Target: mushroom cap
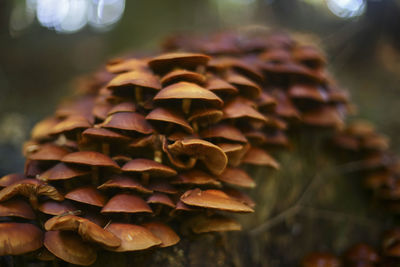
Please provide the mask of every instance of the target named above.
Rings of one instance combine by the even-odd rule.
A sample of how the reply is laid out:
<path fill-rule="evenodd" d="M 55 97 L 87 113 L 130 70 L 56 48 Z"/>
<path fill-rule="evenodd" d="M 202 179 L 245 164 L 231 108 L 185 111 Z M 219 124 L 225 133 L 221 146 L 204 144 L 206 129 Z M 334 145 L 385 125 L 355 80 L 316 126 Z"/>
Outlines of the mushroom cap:
<path fill-rule="evenodd" d="M 226 79 L 227 81 L 238 88 L 241 95 L 254 99 L 260 96 L 262 90 L 260 86 L 256 83 L 242 75 L 232 72 L 228 72 Z"/>
<path fill-rule="evenodd" d="M 195 72 L 182 69 L 177 69 L 171 71 L 162 77 L 161 80 L 162 85 L 164 86 L 181 81 L 185 81 L 194 83 L 198 84 L 202 84 L 206 81 L 206 77 L 202 74 Z"/>
<path fill-rule="evenodd" d="M 23 174 L 19 173 L 12 173 L 14 174 L 9 174 L 4 176 L 0 178 L 0 187 L 6 187 L 14 183 L 28 178 Z"/>
<path fill-rule="evenodd" d="M 252 106 L 248 104 L 248 100 L 241 97 L 237 97 L 225 104 L 223 111 L 224 113 L 223 119 L 248 119 L 256 121 L 267 122 L 268 120 L 266 117 L 259 112 Z"/>
<path fill-rule="evenodd" d="M 194 206 L 198 207 L 221 210 L 233 212 L 253 212 L 253 209 L 243 203 L 231 198 L 220 190 L 207 190 L 203 191 L 199 189 L 195 189 L 193 190 L 189 190 L 184 193 L 180 198 L 182 202 L 190 206 Z"/>
<path fill-rule="evenodd" d="M 239 231 L 243 229 L 242 228 L 240 224 L 236 221 L 230 218 L 223 216 L 219 215 L 215 215 L 210 217 L 200 216 L 196 217 L 191 220 L 191 228 L 193 232 L 197 234 L 213 232 Z"/>
<path fill-rule="evenodd" d="M 341 265 L 340 260 L 335 256 L 329 253 L 315 252 L 308 254 L 302 261 L 302 267 L 340 267 Z"/>
<path fill-rule="evenodd" d="M 185 185 L 195 185 L 200 186 L 204 185 L 211 186 L 219 186 L 221 185 L 219 181 L 218 181 L 208 174 L 202 171 L 198 170 L 192 170 L 194 169 L 187 171 L 179 174 L 175 180 L 171 181 L 172 184 Z"/>
<path fill-rule="evenodd" d="M 76 168 L 69 166 L 62 162 L 55 165 L 46 171 L 41 174 L 40 175 L 38 179 L 44 181 L 50 181 L 71 179 L 73 178 L 83 176 L 89 174 L 90 172 L 91 171 L 87 170 Z"/>
<path fill-rule="evenodd" d="M 43 161 L 58 161 L 62 159 L 63 157 L 69 153 L 70 152 L 66 149 L 56 145 L 48 143 L 43 145 L 35 152 L 29 155 L 28 154 L 28 159 L 32 160 Z"/>
<path fill-rule="evenodd" d="M 245 193 L 243 191 L 237 190 L 233 188 L 224 188 L 223 192 L 227 194 L 228 196 L 241 202 L 247 205 L 252 208 L 256 207 L 256 203 Z"/>
<path fill-rule="evenodd" d="M 159 90 L 161 89 L 161 85 L 159 80 L 156 76 L 149 72 L 137 71 L 129 71 L 131 72 L 126 72 L 118 75 L 111 80 L 106 87 L 112 90 L 116 89 L 120 87 L 135 86 L 152 89 L 155 90 Z"/>
<path fill-rule="evenodd" d="M 323 102 L 321 103 L 327 102 L 327 101 L 329 97 L 326 91 L 319 87 L 310 85 L 302 84 L 298 84 L 293 86 L 289 88 L 288 94 L 291 98 L 298 99 L 306 99 L 313 100 L 317 102 Z"/>
<path fill-rule="evenodd" d="M 207 81 L 205 88 L 215 93 L 216 94 L 233 95 L 238 93 L 239 91 L 236 87 L 224 80 L 215 76 L 211 76 Z"/>
<path fill-rule="evenodd" d="M 254 147 L 251 147 L 242 159 L 242 163 L 250 164 L 255 165 L 259 165 L 271 167 L 275 169 L 279 169 L 280 167 L 279 163 L 270 155 L 265 151 L 262 149 Z"/>
<path fill-rule="evenodd" d="M 98 141 L 111 142 L 127 142 L 131 139 L 128 137 L 113 131 L 103 128 L 89 128 L 82 132 L 82 136 L 87 139 L 90 139 Z"/>
<path fill-rule="evenodd" d="M 221 110 L 213 108 L 199 108 L 191 112 L 189 119 L 188 117 L 188 122 L 195 122 L 203 126 L 211 124 L 215 124 L 221 120 L 223 116 L 223 112 Z"/>
<path fill-rule="evenodd" d="M 37 226 L 27 223 L 7 223 L 3 222 L 5 223 L 0 223 L 0 256 L 7 255 L 19 255 L 34 251 L 42 247 L 43 243 L 43 233 Z"/>
<path fill-rule="evenodd" d="M 135 112 L 137 108 L 136 107 L 134 103 L 130 102 L 122 102 L 112 107 L 108 112 L 107 116 L 120 112 Z"/>
<path fill-rule="evenodd" d="M 152 213 L 152 210 L 143 199 L 135 195 L 122 193 L 123 194 L 118 194 L 112 197 L 103 208 L 101 211 L 102 214 L 117 213 L 140 213 L 138 212 Z"/>
<path fill-rule="evenodd" d="M 97 188 L 102 190 L 115 188 L 122 189 L 130 189 L 135 190 L 142 193 L 146 193 L 148 194 L 153 192 L 153 191 L 145 187 L 139 182 L 135 179 L 135 178 L 124 175 L 113 175 L 110 179 L 103 184 L 97 187 Z"/>
<path fill-rule="evenodd" d="M 122 170 L 125 172 L 132 172 L 147 173 L 152 177 L 168 177 L 176 175 L 177 172 L 173 169 L 167 166 L 157 162 L 149 159 L 139 158 L 138 159 L 134 159 L 126 163 L 126 164 L 122 166 Z"/>
<path fill-rule="evenodd" d="M 151 111 L 145 118 L 147 120 L 156 121 L 160 121 L 177 125 L 181 127 L 186 131 L 189 133 L 193 133 L 193 129 L 192 128 L 185 119 L 183 115 L 175 111 L 166 108 L 160 107 Z"/>
<path fill-rule="evenodd" d="M 235 143 L 218 143 L 217 145 L 222 149 L 227 156 L 228 158 L 228 164 L 231 166 L 237 166 L 241 164 L 241 161 L 244 155 L 246 154 L 250 147 L 250 144 L 244 144 L 246 145 Z"/>
<path fill-rule="evenodd" d="M 67 163 L 83 165 L 102 167 L 108 167 L 117 170 L 119 170 L 119 166 L 109 157 L 101 153 L 93 151 L 81 151 L 77 152 L 69 153 L 61 159 L 62 162 Z"/>
<path fill-rule="evenodd" d="M 217 124 L 219 125 L 214 125 L 205 129 L 201 131 L 200 136 L 203 138 L 209 138 L 211 139 L 215 138 L 219 138 L 230 141 L 243 143 L 247 143 L 247 140 L 240 130 L 235 127 L 228 124 Z"/>
<path fill-rule="evenodd" d="M 150 183 L 148 187 L 152 190 L 156 192 L 159 192 L 167 194 L 175 194 L 179 191 L 177 189 L 172 186 L 170 182 L 166 182 L 162 180 L 158 180 L 160 181 L 154 181 Z"/>
<path fill-rule="evenodd" d="M 54 200 L 61 201 L 65 198 L 57 191 L 57 189 L 50 185 L 35 179 L 25 179 L 17 182 L 7 187 L 3 188 L 0 192 L 0 202 L 7 200 L 17 195 L 22 195 L 29 198 L 36 197 L 41 195 L 46 196 Z"/>
<path fill-rule="evenodd" d="M 68 201 L 59 202 L 53 201 L 46 201 L 39 204 L 38 209 L 40 211 L 43 213 L 51 215 L 61 215 L 66 213 L 71 212 L 77 211 L 77 209 L 73 204 Z"/>
<path fill-rule="evenodd" d="M 115 223 L 111 223 L 106 229 L 112 233 L 116 236 L 121 239 L 121 245 L 116 248 L 110 248 L 109 250 L 120 252 L 129 251 L 133 251 L 144 250 L 154 246 L 161 245 L 162 241 L 154 235 L 151 231 L 144 227 L 136 225 L 129 224 Z"/>
<path fill-rule="evenodd" d="M 0 202 L 0 217 L 18 217 L 30 220 L 33 220 L 37 217 L 29 204 L 23 200 L 17 199 L 11 199 L 11 200 Z"/>
<path fill-rule="evenodd" d="M 188 99 L 205 101 L 205 102 L 217 107 L 222 107 L 223 103 L 222 99 L 220 98 L 211 91 L 204 88 L 196 84 L 187 82 L 179 82 L 168 86 L 164 88 L 159 92 L 157 94 L 153 99 L 154 101 L 173 100 L 173 99 L 178 100 Z"/>
<path fill-rule="evenodd" d="M 218 179 L 226 183 L 237 186 L 242 187 L 248 188 L 252 188 L 256 186 L 255 181 L 244 171 L 240 169 L 236 168 L 229 168 L 229 167 L 225 169 L 225 170 L 219 177 L 218 175 Z"/>
<path fill-rule="evenodd" d="M 106 201 L 106 197 L 99 192 L 98 190 L 91 186 L 84 186 L 74 189 L 66 194 L 64 198 L 69 199 L 78 202 L 87 204 L 100 207 L 103 207 Z"/>
<path fill-rule="evenodd" d="M 51 133 L 53 135 L 70 132 L 81 129 L 85 129 L 91 127 L 92 125 L 88 120 L 88 119 L 81 115 L 72 115 L 70 116 L 58 123 L 52 128 Z"/>
<path fill-rule="evenodd" d="M 209 56 L 203 54 L 193 53 L 177 52 L 172 53 L 168 53 L 160 55 L 149 60 L 148 64 L 154 71 L 158 73 L 167 71 L 173 68 L 193 69 L 198 66 L 206 65 L 210 58 Z"/>
<path fill-rule="evenodd" d="M 147 199 L 147 203 L 150 204 L 158 204 L 168 206 L 172 208 L 175 208 L 175 204 L 168 195 L 167 195 L 163 193 L 155 192 Z"/>
<path fill-rule="evenodd" d="M 97 257 L 97 253 L 93 246 L 83 241 L 78 234 L 72 232 L 66 231 L 49 231 L 45 233 L 44 246 L 52 253 L 57 257 L 67 262 L 74 264 L 88 266 L 92 264 L 96 261 Z"/>
<path fill-rule="evenodd" d="M 172 246 L 178 243 L 180 240 L 179 236 L 167 225 L 160 222 L 149 222 L 142 225 L 144 227 L 150 231 L 153 232 L 151 233 L 163 242 L 158 246 L 163 247 L 167 247 Z"/>
<path fill-rule="evenodd" d="M 104 229 L 103 228 L 87 219 L 72 215 L 66 215 L 64 216 L 55 216 L 45 222 L 44 226 L 47 231 L 54 231 L 58 230 L 63 231 L 72 231 L 78 233 L 83 240 L 86 241 L 96 243 L 106 247 L 116 247 L 120 246 L 121 242 L 119 239 L 110 232 Z"/>
<path fill-rule="evenodd" d="M 223 151 L 217 146 L 207 141 L 200 139 L 193 138 L 191 139 L 184 139 L 175 141 L 173 144 L 167 146 L 168 154 L 169 157 L 176 157 L 180 155 L 187 155 L 203 161 L 203 162 L 210 172 L 217 175 L 221 173 L 225 168 L 227 164 L 227 157 Z"/>
<path fill-rule="evenodd" d="M 335 107 L 331 107 L 327 106 L 328 107 L 323 107 L 319 109 L 307 112 L 302 113 L 302 120 L 304 124 L 307 124 L 312 126 L 323 127 L 330 127 L 341 128 L 345 125 L 344 124 L 342 117 L 340 113 Z"/>
<path fill-rule="evenodd" d="M 55 125 L 57 125 L 60 121 L 60 119 L 55 117 L 51 117 L 44 119 L 37 123 L 36 123 L 31 132 L 31 136 L 33 140 L 39 140 L 46 139 L 50 137 L 50 134 Z"/>
<path fill-rule="evenodd" d="M 101 127 L 119 130 L 124 130 L 137 132 L 143 134 L 150 134 L 153 132 L 153 128 L 151 126 L 146 120 L 144 116 L 138 113 L 126 112 L 118 112 L 120 113 L 115 113 L 107 117 L 105 121 L 101 125 Z"/>
<path fill-rule="evenodd" d="M 125 72 L 134 71 L 149 71 L 149 68 L 146 62 L 146 61 L 138 59 L 132 58 L 128 59 L 125 59 L 119 60 L 116 62 L 109 62 L 106 66 L 106 68 L 108 72 L 116 74 Z"/>

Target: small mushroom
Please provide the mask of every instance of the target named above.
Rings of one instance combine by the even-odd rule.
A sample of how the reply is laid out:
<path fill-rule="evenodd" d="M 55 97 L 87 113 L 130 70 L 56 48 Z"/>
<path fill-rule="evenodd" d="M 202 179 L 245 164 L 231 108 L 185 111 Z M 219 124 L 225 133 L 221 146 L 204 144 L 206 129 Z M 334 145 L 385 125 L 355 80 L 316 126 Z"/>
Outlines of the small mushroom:
<path fill-rule="evenodd" d="M 101 185 L 96 188 L 103 190 L 115 188 L 125 190 L 123 189 L 128 189 L 137 191 L 141 193 L 151 194 L 153 191 L 145 187 L 139 182 L 135 179 L 135 178 L 124 175 L 113 175 L 108 181 Z"/>
<path fill-rule="evenodd" d="M 150 134 L 153 132 L 153 128 L 151 126 L 146 120 L 143 115 L 138 113 L 126 112 L 118 112 L 120 113 L 115 113 L 107 117 L 105 121 L 101 125 L 101 127 L 118 130 L 123 130 L 136 133 L 145 134 Z"/>
<path fill-rule="evenodd" d="M 27 177 L 23 174 L 19 173 L 12 173 L 14 174 L 9 174 L 4 176 L 0 178 L 0 187 L 6 187 L 12 184 L 22 180 L 27 179 Z"/>
<path fill-rule="evenodd" d="M 70 179 L 87 175 L 91 172 L 87 170 L 69 166 L 66 164 L 61 162 L 39 175 L 38 179 L 44 181 L 53 181 Z"/>
<path fill-rule="evenodd" d="M 180 240 L 179 236 L 168 226 L 165 224 L 158 222 L 149 222 L 142 225 L 144 227 L 153 233 L 154 237 L 155 236 L 163 242 L 158 246 L 163 247 L 167 247 L 172 246 L 178 243 Z"/>
<path fill-rule="evenodd" d="M 49 231 L 45 233 L 44 246 L 52 253 L 57 257 L 67 262 L 78 265 L 88 266 L 92 264 L 96 261 L 97 257 L 97 253 L 93 246 L 83 241 L 78 234 L 72 232 L 66 231 Z"/>
<path fill-rule="evenodd" d="M 279 163 L 270 155 L 265 151 L 259 148 L 253 147 L 251 147 L 245 155 L 242 160 L 242 163 L 248 164 L 255 165 L 267 166 L 275 169 L 279 169 L 280 167 Z"/>
<path fill-rule="evenodd" d="M 166 194 L 155 192 L 157 193 L 153 193 L 147 200 L 147 203 L 150 204 L 156 204 L 164 206 L 169 206 L 167 207 L 175 208 L 175 204 Z M 157 212 L 155 213 L 160 213 L 158 212 Z"/>
<path fill-rule="evenodd" d="M 102 214 L 121 213 L 152 213 L 152 210 L 143 199 L 137 196 L 130 194 L 122 193 L 114 196 L 108 201 L 101 211 Z"/>
<path fill-rule="evenodd" d="M 28 159 L 38 161 L 60 161 L 63 157 L 69 153 L 70 152 L 66 149 L 56 145 L 50 144 L 46 144 L 42 146 L 36 151 L 28 156 Z"/>
<path fill-rule="evenodd" d="M 171 181 L 172 184 L 182 185 L 186 185 L 207 186 L 221 186 L 220 182 L 208 174 L 202 171 L 193 169 L 179 174 L 175 180 Z"/>
<path fill-rule="evenodd" d="M 223 101 L 216 95 L 212 92 L 196 84 L 187 82 L 179 82 L 168 86 L 161 90 L 153 99 L 154 101 L 158 102 L 162 102 L 174 100 L 182 101 L 182 109 L 183 113 L 188 114 L 190 110 L 192 100 L 216 107 L 220 107 L 223 105 Z"/>
<path fill-rule="evenodd" d="M 237 97 L 232 100 L 226 103 L 223 110 L 224 114 L 223 119 L 243 119 L 255 121 L 258 121 L 266 123 L 268 120 L 264 115 L 259 112 L 252 106 L 248 104 L 248 100 L 245 99 L 241 97 Z"/>
<path fill-rule="evenodd" d="M 84 186 L 77 188 L 67 193 L 65 196 L 66 199 L 69 199 L 77 202 L 99 207 L 103 207 L 106 202 L 106 197 L 99 192 L 98 190 L 91 186 Z"/>
<path fill-rule="evenodd" d="M 90 143 L 96 143 L 96 144 L 100 143 L 101 145 L 101 149 L 102 153 L 106 155 L 110 154 L 110 143 L 116 144 L 121 144 L 129 142 L 131 139 L 128 137 L 113 131 L 107 129 L 101 128 L 89 128 L 82 132 L 83 140 L 80 142 L 85 144 Z"/>
<path fill-rule="evenodd" d="M 171 71 L 165 75 L 161 78 L 161 82 L 163 86 L 167 86 L 174 83 L 182 81 L 185 81 L 195 83 L 201 85 L 206 81 L 206 79 L 204 75 L 199 73 L 182 69 L 177 69 Z"/>
<path fill-rule="evenodd" d="M 43 243 L 43 232 L 36 226 L 32 224 L 26 223 L 0 223 L 0 256 L 7 255 L 19 255 L 34 251 L 42 247 Z"/>
<path fill-rule="evenodd" d="M 134 103 L 130 102 L 123 102 L 114 106 L 108 111 L 107 116 L 109 116 L 116 113 L 123 112 L 135 112 L 137 109 Z"/>
<path fill-rule="evenodd" d="M 229 168 L 228 166 L 222 174 L 218 176 L 218 179 L 222 181 L 231 185 L 248 188 L 252 188 L 256 185 L 253 179 L 244 171 L 240 169 L 236 168 Z"/>
<path fill-rule="evenodd" d="M 230 197 L 221 191 L 217 190 L 211 190 L 211 189 L 203 191 L 199 189 L 195 189 L 193 190 L 189 190 L 184 193 L 180 198 L 182 202 L 190 206 L 200 207 L 204 208 L 221 210 L 233 212 L 253 212 L 253 209 L 246 205 Z"/>
<path fill-rule="evenodd" d="M 121 239 L 121 245 L 116 248 L 110 248 L 108 249 L 116 252 L 135 251 L 144 250 L 162 244 L 162 240 L 156 237 L 151 231 L 144 227 L 136 225 L 130 224 L 115 223 L 111 223 L 106 229 L 112 233 L 116 236 Z"/>
<path fill-rule="evenodd" d="M 122 166 L 122 171 L 132 173 L 130 172 L 137 173 L 141 173 L 141 176 L 144 183 L 147 184 L 150 177 L 170 177 L 176 175 L 176 171 L 173 169 L 167 166 L 152 160 L 139 158 L 130 161 L 126 163 L 126 164 Z"/>
<path fill-rule="evenodd" d="M 49 200 L 39 204 L 38 209 L 40 211 L 45 214 L 52 215 L 60 215 L 72 213 L 80 213 L 80 209 L 79 211 L 73 204 L 68 201 L 65 200 L 61 202 L 51 201 L 53 200 Z"/>
<path fill-rule="evenodd" d="M 151 68 L 157 73 L 165 73 L 174 68 L 179 68 L 191 70 L 200 66 L 205 66 L 210 59 L 208 55 L 192 53 L 178 52 L 173 53 L 168 53 L 152 58 L 148 63 Z"/>
<path fill-rule="evenodd" d="M 145 118 L 155 123 L 158 122 L 158 123 L 162 122 L 165 124 L 164 127 L 161 127 L 161 132 L 165 133 L 166 135 L 169 131 L 172 125 L 176 125 L 180 127 L 184 130 L 189 133 L 193 133 L 193 129 L 192 128 L 184 118 L 184 116 L 175 111 L 165 108 L 160 107 L 151 111 Z"/>

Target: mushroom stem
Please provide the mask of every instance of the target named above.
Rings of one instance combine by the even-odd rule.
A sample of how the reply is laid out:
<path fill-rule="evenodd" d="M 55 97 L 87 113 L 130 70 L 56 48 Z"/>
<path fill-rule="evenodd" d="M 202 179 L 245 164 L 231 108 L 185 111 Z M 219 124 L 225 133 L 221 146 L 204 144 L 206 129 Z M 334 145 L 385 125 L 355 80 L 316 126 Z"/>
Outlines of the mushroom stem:
<path fill-rule="evenodd" d="M 198 132 L 198 127 L 199 129 L 198 124 L 195 120 L 192 124 L 192 129 L 193 127 L 194 132 Z"/>
<path fill-rule="evenodd" d="M 143 173 L 142 176 L 142 182 L 144 185 L 148 185 L 149 184 L 149 180 L 150 176 L 149 173 Z"/>
<path fill-rule="evenodd" d="M 99 184 L 99 167 L 97 166 L 92 166 L 92 183 L 95 187 L 96 186 Z"/>
<path fill-rule="evenodd" d="M 191 99 L 183 99 L 182 102 L 182 109 L 185 114 L 188 114 L 190 110 L 191 103 Z"/>
<path fill-rule="evenodd" d="M 162 205 L 157 205 L 157 206 L 154 212 L 154 216 L 157 216 L 161 213 L 162 209 Z"/>
<path fill-rule="evenodd" d="M 138 86 L 136 86 L 135 89 L 135 98 L 138 104 L 139 102 L 140 106 L 143 102 L 142 97 L 142 88 Z"/>
<path fill-rule="evenodd" d="M 102 153 L 108 156 L 110 153 L 110 144 L 108 143 L 102 143 L 101 145 Z"/>
<path fill-rule="evenodd" d="M 34 210 L 37 210 L 38 206 L 38 201 L 37 197 L 33 194 L 32 193 L 29 197 L 29 199 L 30 203 Z"/>
<path fill-rule="evenodd" d="M 162 163 L 162 152 L 159 150 L 155 150 L 154 155 L 154 161 L 159 162 L 157 163 Z"/>

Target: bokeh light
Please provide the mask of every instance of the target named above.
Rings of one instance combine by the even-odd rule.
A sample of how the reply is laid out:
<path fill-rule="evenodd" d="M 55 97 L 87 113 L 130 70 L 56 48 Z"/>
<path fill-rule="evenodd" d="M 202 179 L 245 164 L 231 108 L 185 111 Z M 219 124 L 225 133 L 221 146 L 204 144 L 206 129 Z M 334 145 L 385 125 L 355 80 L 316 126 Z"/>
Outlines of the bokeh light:
<path fill-rule="evenodd" d="M 342 18 L 352 18 L 357 17 L 361 15 L 365 12 L 366 5 L 365 0 L 326 0 L 329 10 L 335 15 Z"/>
<path fill-rule="evenodd" d="M 27 0 L 24 2 L 17 2 L 10 19 L 10 33 L 14 36 L 19 32 L 25 29 L 33 22 L 35 15 L 40 25 L 49 29 L 52 29 L 60 33 L 73 33 L 82 29 L 88 24 L 93 28 L 97 30 L 109 30 L 116 23 L 120 20 L 124 12 L 125 6 L 125 0 Z"/>

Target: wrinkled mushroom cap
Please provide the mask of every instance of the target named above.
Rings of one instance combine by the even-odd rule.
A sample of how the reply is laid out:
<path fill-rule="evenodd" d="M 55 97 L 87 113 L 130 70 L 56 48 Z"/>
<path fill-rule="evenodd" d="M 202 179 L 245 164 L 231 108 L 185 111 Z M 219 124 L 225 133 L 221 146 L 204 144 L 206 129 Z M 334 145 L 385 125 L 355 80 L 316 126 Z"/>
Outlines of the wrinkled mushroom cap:
<path fill-rule="evenodd" d="M 225 168 L 227 164 L 227 157 L 223 151 L 217 146 L 207 141 L 200 139 L 187 139 L 179 140 L 168 146 L 169 156 L 173 156 L 186 155 L 193 157 L 202 161 L 210 171 L 214 174 L 220 174 Z"/>
<path fill-rule="evenodd" d="M 0 256 L 7 255 L 18 255 L 34 251 L 42 247 L 43 241 L 43 233 L 37 226 L 27 223 L 7 223 L 3 222 L 5 223 L 0 223 Z"/>
<path fill-rule="evenodd" d="M 79 234 L 83 240 L 96 243 L 106 247 L 116 247 L 120 246 L 121 242 L 119 239 L 110 232 L 104 229 L 98 225 L 92 222 L 87 219 L 72 215 L 66 215 L 64 216 L 55 216 L 45 222 L 44 226 L 47 231 L 54 231 L 58 230 L 63 231 L 73 231 Z"/>

